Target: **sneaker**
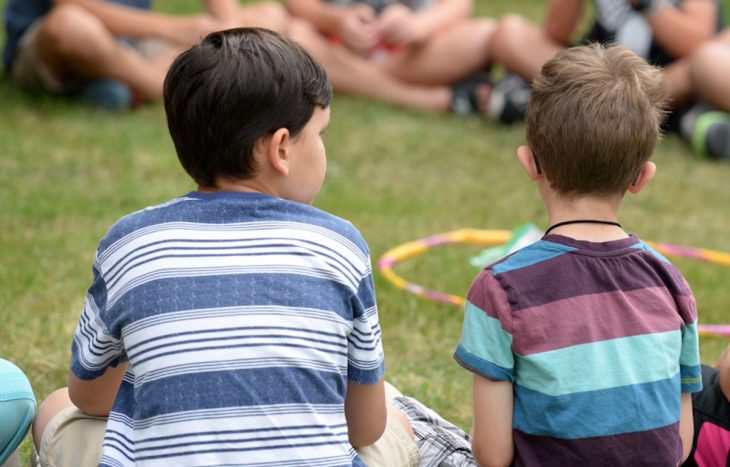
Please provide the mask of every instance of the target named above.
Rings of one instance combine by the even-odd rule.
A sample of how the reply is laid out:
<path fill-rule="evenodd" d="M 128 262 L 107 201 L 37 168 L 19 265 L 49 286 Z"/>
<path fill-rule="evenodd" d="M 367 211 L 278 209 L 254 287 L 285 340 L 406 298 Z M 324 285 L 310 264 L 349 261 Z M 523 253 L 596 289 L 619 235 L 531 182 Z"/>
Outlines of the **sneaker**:
<path fill-rule="evenodd" d="M 697 104 L 682 117 L 680 124 L 680 134 L 690 142 L 695 152 L 706 158 L 717 160 L 730 159 L 730 113 L 713 110 L 704 104 Z"/>
<path fill-rule="evenodd" d="M 134 104 L 134 97 L 130 88 L 122 82 L 112 79 L 99 79 L 90 82 L 82 87 L 79 92 L 80 98 L 89 106 L 103 109 L 109 111 L 120 111 L 128 109 Z"/>
<path fill-rule="evenodd" d="M 517 75 L 508 75 L 494 86 L 490 99 L 487 111 L 488 116 L 493 120 L 502 122 L 508 124 L 524 120 L 527 106 L 531 94 L 530 86 L 527 82 Z"/>
<path fill-rule="evenodd" d="M 488 70 L 478 72 L 453 85 L 452 90 L 451 111 L 457 115 L 462 116 L 467 116 L 481 113 L 484 107 L 481 102 L 480 96 L 486 92 L 490 92 L 492 84 Z M 486 98 L 482 99 L 486 102 Z"/>

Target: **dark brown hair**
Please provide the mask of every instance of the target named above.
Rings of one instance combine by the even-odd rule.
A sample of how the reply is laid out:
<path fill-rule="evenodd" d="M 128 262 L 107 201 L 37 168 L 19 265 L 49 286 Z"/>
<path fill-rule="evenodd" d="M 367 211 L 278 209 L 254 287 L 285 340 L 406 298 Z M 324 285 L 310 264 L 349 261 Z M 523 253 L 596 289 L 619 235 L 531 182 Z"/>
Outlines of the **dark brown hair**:
<path fill-rule="evenodd" d="M 257 140 L 282 128 L 287 128 L 292 136 L 296 136 L 312 117 L 315 107 L 328 108 L 331 98 L 331 85 L 323 68 L 303 47 L 269 30 L 257 28 L 238 28 L 213 33 L 179 56 L 171 66 L 164 83 L 164 102 L 169 128 L 180 162 L 189 175 L 201 186 L 214 187 L 217 176 L 245 179 L 254 176 L 257 170 L 253 157 L 253 147 Z"/>
<path fill-rule="evenodd" d="M 568 195 L 623 193 L 637 175 L 643 163 L 649 159 L 660 136 L 660 125 L 663 119 L 667 93 L 662 71 L 650 65 L 624 47 L 614 45 L 606 47 L 596 44 L 565 49 L 547 62 L 533 82 L 531 96 L 526 115 L 527 140 L 552 188 L 561 193 Z"/>

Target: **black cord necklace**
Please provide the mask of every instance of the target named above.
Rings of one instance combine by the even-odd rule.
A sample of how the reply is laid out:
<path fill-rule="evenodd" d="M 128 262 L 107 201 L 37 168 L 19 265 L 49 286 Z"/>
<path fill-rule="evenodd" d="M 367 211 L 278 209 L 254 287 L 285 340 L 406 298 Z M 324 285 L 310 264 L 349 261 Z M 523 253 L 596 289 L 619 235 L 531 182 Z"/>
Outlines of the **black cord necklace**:
<path fill-rule="evenodd" d="M 544 235 L 548 235 L 551 231 L 559 227 L 571 224 L 585 223 L 598 224 L 612 225 L 621 228 L 623 227 L 618 222 L 612 221 L 599 220 L 589 219 L 579 219 L 577 220 L 571 220 L 560 222 L 550 226 L 546 231 Z"/>

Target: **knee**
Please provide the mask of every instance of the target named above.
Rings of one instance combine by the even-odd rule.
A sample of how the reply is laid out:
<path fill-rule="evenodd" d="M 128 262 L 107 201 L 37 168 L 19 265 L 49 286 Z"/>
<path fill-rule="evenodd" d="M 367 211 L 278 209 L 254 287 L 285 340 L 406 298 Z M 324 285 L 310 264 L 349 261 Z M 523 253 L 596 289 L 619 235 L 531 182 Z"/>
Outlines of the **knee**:
<path fill-rule="evenodd" d="M 721 69 L 718 69 L 718 64 L 727 63 L 730 59 L 730 44 L 718 42 L 711 42 L 703 45 L 694 51 L 690 59 L 690 76 L 693 86 L 697 87 L 701 87 L 706 80 L 723 72 Z"/>
<path fill-rule="evenodd" d="M 322 47 L 323 40 L 318 31 L 308 22 L 302 19 L 292 18 L 286 28 L 286 36 L 296 42 L 308 49 L 313 53 L 317 54 Z"/>
<path fill-rule="evenodd" d="M 515 14 L 510 14 L 499 20 L 493 32 L 491 43 L 493 52 L 504 54 L 511 54 L 513 50 L 521 44 L 529 29 L 533 27 L 531 23 L 523 17 Z"/>
<path fill-rule="evenodd" d="M 87 54 L 94 49 L 94 46 L 99 44 L 99 34 L 109 34 L 100 20 L 79 5 L 63 3 L 53 8 L 43 21 L 40 31 L 40 39 L 46 45 L 55 49 L 62 55 Z"/>
<path fill-rule="evenodd" d="M 36 448 L 39 449 L 43 434 L 48 424 L 58 412 L 72 405 L 72 403 L 69 397 L 67 388 L 61 388 L 48 395 L 39 406 L 33 424 L 33 428 L 32 435 Z"/>
<path fill-rule="evenodd" d="M 285 32 L 290 18 L 288 13 L 283 5 L 273 2 L 264 2 L 266 3 L 257 4 L 255 12 L 251 15 L 255 16 L 254 22 L 255 22 L 257 26 L 266 28 L 278 32 Z"/>

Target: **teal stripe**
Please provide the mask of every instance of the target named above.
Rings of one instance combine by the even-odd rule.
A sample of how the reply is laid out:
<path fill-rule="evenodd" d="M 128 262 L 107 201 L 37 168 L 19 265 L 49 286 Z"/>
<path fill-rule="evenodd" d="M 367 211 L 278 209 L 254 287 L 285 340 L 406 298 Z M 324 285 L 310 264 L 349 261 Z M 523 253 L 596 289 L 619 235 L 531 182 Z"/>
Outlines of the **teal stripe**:
<path fill-rule="evenodd" d="M 540 240 L 529 247 L 518 251 L 504 261 L 495 265 L 492 270 L 495 275 L 529 266 L 561 255 L 576 250 L 576 248 L 548 241 Z"/>
<path fill-rule="evenodd" d="M 640 384 L 669 378 L 679 373 L 679 359 L 681 334 L 679 330 L 667 332 L 620 338 L 574 346 L 526 356 L 518 356 L 516 364 L 518 368 L 516 382 L 523 387 L 548 395 L 555 396 Z"/>
<path fill-rule="evenodd" d="M 489 316 L 482 310 L 467 300 L 465 307 L 465 315 L 460 345 L 470 354 L 482 360 L 488 361 L 498 366 L 511 369 L 514 365 L 514 359 L 512 351 L 512 335 L 504 330 L 498 320 Z"/>
<path fill-rule="evenodd" d="M 504 368 L 487 361 L 481 359 L 467 352 L 460 343 L 455 351 L 454 358 L 464 367 L 468 370 L 494 381 L 514 381 L 514 373 L 513 368 Z"/>
<path fill-rule="evenodd" d="M 565 439 L 577 439 L 612 435 L 656 429 L 676 423 L 679 419 L 680 409 L 680 390 L 679 373 L 670 378 L 653 382 L 561 396 L 550 396 L 515 385 L 515 397 L 514 428 L 533 435 L 548 436 Z"/>
<path fill-rule="evenodd" d="M 635 248 L 643 250 L 648 251 L 661 260 L 667 263 L 671 264 L 671 263 L 667 258 L 657 251 L 642 241 L 638 241 L 640 242 L 633 246 Z"/>
<path fill-rule="evenodd" d="M 692 393 L 701 391 L 703 387 L 702 374 L 701 366 L 699 365 L 690 366 L 680 365 L 681 385 L 681 391 L 687 393 Z"/>
<path fill-rule="evenodd" d="M 680 364 L 688 366 L 695 366 L 700 364 L 699 343 L 699 339 L 697 327 L 697 320 L 693 323 L 685 326 L 682 332 L 682 350 L 680 356 Z"/>

